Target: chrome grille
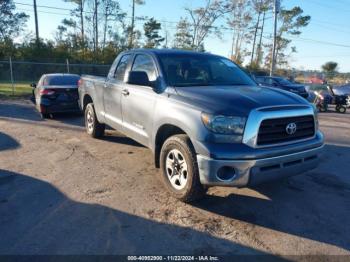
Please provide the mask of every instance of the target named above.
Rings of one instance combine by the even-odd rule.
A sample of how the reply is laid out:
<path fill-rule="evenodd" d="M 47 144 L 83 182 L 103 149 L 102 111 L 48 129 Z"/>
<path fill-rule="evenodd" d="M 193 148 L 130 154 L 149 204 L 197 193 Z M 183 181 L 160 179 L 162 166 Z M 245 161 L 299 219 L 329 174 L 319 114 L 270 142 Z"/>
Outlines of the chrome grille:
<path fill-rule="evenodd" d="M 315 133 L 315 125 L 314 118 L 312 115 L 310 116 L 293 117 L 283 118 L 269 119 L 263 120 L 260 126 L 258 135 L 257 144 L 259 146 L 263 146 L 284 143 L 286 143 L 309 138 L 314 137 Z M 297 128 L 295 133 L 289 135 L 287 131 L 287 126 L 292 123 L 295 123 Z"/>

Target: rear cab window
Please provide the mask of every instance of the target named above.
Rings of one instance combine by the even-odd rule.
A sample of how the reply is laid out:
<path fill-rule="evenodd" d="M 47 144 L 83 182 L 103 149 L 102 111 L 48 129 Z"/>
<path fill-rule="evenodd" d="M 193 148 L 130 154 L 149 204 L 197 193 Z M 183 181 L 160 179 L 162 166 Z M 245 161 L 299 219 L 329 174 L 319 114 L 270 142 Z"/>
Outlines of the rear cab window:
<path fill-rule="evenodd" d="M 146 72 L 150 81 L 155 81 L 157 77 L 157 73 L 155 65 L 152 58 L 150 56 L 142 54 L 137 54 L 134 61 L 132 68 L 132 71 L 137 71 Z"/>

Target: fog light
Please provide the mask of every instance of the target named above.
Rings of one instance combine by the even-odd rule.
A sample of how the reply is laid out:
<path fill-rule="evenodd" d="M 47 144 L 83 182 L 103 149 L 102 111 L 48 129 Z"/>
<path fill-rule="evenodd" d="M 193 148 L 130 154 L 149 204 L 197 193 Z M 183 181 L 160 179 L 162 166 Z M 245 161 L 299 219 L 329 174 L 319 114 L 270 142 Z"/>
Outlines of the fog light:
<path fill-rule="evenodd" d="M 225 166 L 223 167 L 221 167 L 217 172 L 217 176 L 220 180 L 225 181 L 229 181 L 234 179 L 236 175 L 236 172 L 234 168 L 233 167 Z"/>

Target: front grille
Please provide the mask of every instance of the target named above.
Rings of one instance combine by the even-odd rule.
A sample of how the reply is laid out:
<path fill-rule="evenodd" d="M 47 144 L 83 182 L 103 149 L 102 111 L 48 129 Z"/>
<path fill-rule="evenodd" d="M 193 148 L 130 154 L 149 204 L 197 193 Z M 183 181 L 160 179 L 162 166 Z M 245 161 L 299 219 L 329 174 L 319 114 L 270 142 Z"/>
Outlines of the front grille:
<path fill-rule="evenodd" d="M 259 146 L 263 146 L 296 141 L 313 137 L 315 134 L 315 124 L 313 116 L 303 116 L 301 117 L 294 117 L 286 118 L 270 119 L 264 120 L 261 124 L 258 135 L 257 143 Z M 295 123 L 297 128 L 295 134 L 287 134 L 287 126 L 292 123 Z"/>

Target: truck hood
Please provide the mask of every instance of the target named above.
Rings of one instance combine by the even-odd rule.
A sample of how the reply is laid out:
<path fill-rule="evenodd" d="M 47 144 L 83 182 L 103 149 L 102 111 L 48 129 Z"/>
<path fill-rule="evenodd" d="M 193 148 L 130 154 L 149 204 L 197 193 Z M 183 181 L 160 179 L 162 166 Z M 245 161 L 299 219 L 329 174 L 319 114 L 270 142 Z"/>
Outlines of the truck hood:
<path fill-rule="evenodd" d="M 287 105 L 304 105 L 308 103 L 297 95 L 281 90 L 277 90 L 272 88 L 255 86 L 197 86 L 195 87 L 177 87 L 175 88 L 182 101 L 190 105 L 198 107 L 199 109 L 208 113 L 227 115 L 246 116 L 254 109 L 263 107 Z"/>

